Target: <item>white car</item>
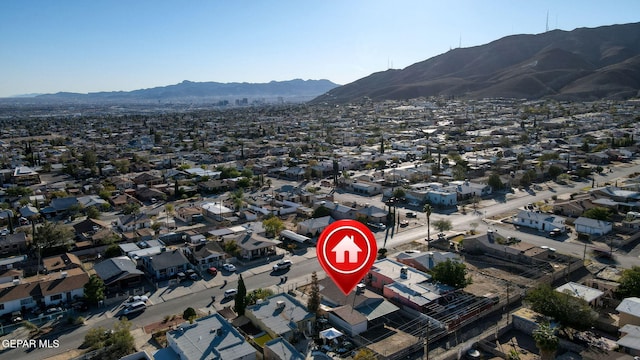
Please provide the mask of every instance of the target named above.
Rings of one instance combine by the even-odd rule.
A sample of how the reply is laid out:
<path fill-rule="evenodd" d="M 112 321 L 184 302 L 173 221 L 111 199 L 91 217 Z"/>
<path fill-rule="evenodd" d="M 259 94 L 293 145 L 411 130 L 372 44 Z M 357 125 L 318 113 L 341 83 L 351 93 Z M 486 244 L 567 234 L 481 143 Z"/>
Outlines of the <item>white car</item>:
<path fill-rule="evenodd" d="M 233 297 L 238 293 L 238 290 L 236 289 L 229 289 L 224 292 L 224 297 L 225 299 Z"/>
<path fill-rule="evenodd" d="M 223 264 L 223 269 L 230 272 L 234 272 L 236 271 L 236 267 L 232 264 L 228 263 L 224 263 L 226 264 Z"/>
<path fill-rule="evenodd" d="M 148 297 L 143 295 L 141 296 L 136 295 L 131 297 L 125 301 L 125 305 L 128 306 L 138 302 L 142 302 L 145 303 L 148 301 Z"/>

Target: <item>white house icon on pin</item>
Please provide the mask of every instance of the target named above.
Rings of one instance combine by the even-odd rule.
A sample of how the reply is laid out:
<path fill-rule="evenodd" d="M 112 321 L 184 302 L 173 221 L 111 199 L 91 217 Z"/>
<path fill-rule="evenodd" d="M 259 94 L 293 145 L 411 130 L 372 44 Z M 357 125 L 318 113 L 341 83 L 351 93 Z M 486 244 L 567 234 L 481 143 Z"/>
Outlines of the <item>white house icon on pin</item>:
<path fill-rule="evenodd" d="M 345 253 L 349 253 L 348 263 L 357 263 L 358 257 L 358 253 L 364 251 L 355 244 L 353 235 L 349 236 L 346 236 L 330 251 L 336 253 L 336 263 L 345 263 Z"/>

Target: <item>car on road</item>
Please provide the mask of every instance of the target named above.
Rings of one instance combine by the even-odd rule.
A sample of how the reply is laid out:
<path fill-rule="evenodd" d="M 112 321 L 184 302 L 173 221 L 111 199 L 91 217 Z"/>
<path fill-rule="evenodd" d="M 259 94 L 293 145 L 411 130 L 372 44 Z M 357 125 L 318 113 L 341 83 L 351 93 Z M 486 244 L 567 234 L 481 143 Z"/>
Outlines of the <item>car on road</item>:
<path fill-rule="evenodd" d="M 230 298 L 235 297 L 235 296 L 238 292 L 238 290 L 236 289 L 229 289 L 224 292 L 224 298 L 226 299 Z"/>
<path fill-rule="evenodd" d="M 123 314 L 126 315 L 132 314 L 144 311 L 147 307 L 145 303 L 141 301 L 139 301 L 133 303 L 124 309 Z"/>
<path fill-rule="evenodd" d="M 225 263 L 224 265 L 223 263 L 223 269 L 229 272 L 235 272 L 237 270 L 235 266 L 235 265 L 229 263 Z"/>
<path fill-rule="evenodd" d="M 409 224 L 410 223 L 406 220 L 402 220 L 400 223 L 400 226 L 403 227 L 407 227 Z"/>
<path fill-rule="evenodd" d="M 413 212 L 407 212 L 406 215 L 407 218 L 415 218 L 418 216 Z"/>
<path fill-rule="evenodd" d="M 386 229 L 386 225 L 383 223 L 368 223 L 367 225 L 372 228 L 375 229 L 380 230 L 384 230 Z"/>
<path fill-rule="evenodd" d="M 291 267 L 292 263 L 290 260 L 281 260 L 273 266 L 273 271 L 277 271 L 281 270 L 288 269 Z"/>

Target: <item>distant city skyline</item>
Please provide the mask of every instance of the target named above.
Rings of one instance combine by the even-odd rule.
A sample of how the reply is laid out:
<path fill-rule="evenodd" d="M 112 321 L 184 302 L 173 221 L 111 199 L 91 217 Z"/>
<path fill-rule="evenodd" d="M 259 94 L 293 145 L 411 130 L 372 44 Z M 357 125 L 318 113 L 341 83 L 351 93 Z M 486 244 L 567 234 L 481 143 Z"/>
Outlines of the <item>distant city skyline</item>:
<path fill-rule="evenodd" d="M 527 2 L 462 0 L 451 2 L 436 2 L 420 0 L 383 1 L 379 0 L 327 1 L 190 1 L 186 2 L 142 0 L 132 1 L 25 0 L 0 2 L 0 33 L 3 39 L 0 48 L 0 98 L 33 93 L 127 91 L 176 84 L 185 81 L 241 82 L 260 83 L 297 79 L 327 79 L 338 84 L 346 84 L 391 67 L 400 69 L 459 47 L 479 46 L 509 35 L 543 33 L 547 29 L 571 30 L 581 27 L 594 27 L 640 21 L 640 1 L 603 2 L 599 1 L 531 1 Z"/>

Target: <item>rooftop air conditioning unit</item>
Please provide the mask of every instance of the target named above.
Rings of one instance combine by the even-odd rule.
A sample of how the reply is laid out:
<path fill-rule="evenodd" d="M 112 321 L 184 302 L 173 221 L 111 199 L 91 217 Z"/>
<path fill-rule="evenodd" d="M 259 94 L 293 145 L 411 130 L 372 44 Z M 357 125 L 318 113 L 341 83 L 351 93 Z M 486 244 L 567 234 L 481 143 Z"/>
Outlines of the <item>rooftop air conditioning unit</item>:
<path fill-rule="evenodd" d="M 277 301 L 277 308 L 284 308 L 285 306 L 285 302 L 283 301 Z"/>

